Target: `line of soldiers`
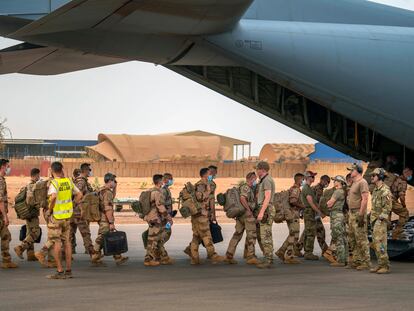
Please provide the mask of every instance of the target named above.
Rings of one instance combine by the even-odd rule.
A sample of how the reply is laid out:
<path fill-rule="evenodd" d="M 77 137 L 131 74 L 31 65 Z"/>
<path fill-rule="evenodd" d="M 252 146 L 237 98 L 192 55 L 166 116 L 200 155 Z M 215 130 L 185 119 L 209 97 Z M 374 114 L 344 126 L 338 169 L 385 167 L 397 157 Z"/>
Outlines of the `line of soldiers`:
<path fill-rule="evenodd" d="M 362 175 L 364 169 L 355 163 L 346 178 L 337 175 L 334 179 L 334 189 L 326 204 L 328 211 L 321 209 L 321 198 L 330 182 L 329 176 L 322 176 L 319 185 L 312 187 L 316 174 L 310 171 L 294 175 L 294 184 L 289 190 L 289 215 L 286 219 L 289 235 L 275 254 L 285 263 L 292 264 L 300 263 L 296 257 L 302 257 L 302 247 L 304 260 L 316 260 L 320 258 L 312 253 L 316 236 L 326 259 L 330 261 L 332 266 L 345 266 L 359 270 L 370 269 L 370 261 L 367 225 L 367 209 L 369 185 Z M 90 165 L 85 163 L 75 173 L 73 180 L 64 176 L 63 166 L 59 161 L 51 164 L 52 177 L 48 184 L 48 203 L 42 208 L 48 229 L 48 239 L 40 251 L 35 254 L 33 244 L 40 237 L 39 216 L 26 220 L 27 236 L 15 249 L 17 256 L 23 259 L 23 253 L 27 250 L 27 259 L 31 261 L 38 260 L 44 266 L 57 266 L 57 273 L 47 277 L 56 279 L 72 277 L 71 268 L 72 252 L 76 244 L 75 235 L 78 228 L 83 238 L 85 249 L 89 254 L 94 265 L 104 265 L 101 252 L 104 234 L 115 229 L 113 202 L 117 186 L 116 176 L 110 173 L 104 176 L 105 185 L 98 190 L 100 214 L 98 236 L 93 245 L 91 238 L 89 223 L 82 219 L 79 206 L 82 197 L 93 190 L 87 179 L 93 174 Z M 236 226 L 225 256 L 219 256 L 215 251 L 209 224 L 216 221 L 215 200 L 217 166 L 200 169 L 200 180 L 195 185 L 195 197 L 201 208 L 199 213 L 191 216 L 193 239 L 184 251 L 189 256 L 193 265 L 200 265 L 199 248 L 201 243 L 206 249 L 208 258 L 213 263 L 225 262 L 231 264 L 237 263 L 233 256 L 245 230 L 246 240 L 244 248 L 245 263 L 267 269 L 273 265 L 273 246 L 272 227 L 276 211 L 274 203 L 275 184 L 269 173 L 270 165 L 263 161 L 257 164 L 256 171 L 248 174 L 245 181 L 239 188 L 240 202 L 245 209 L 243 215 L 236 218 Z M 375 169 L 371 174 L 371 181 L 375 186 L 372 193 L 371 223 L 374 249 L 378 259 L 378 266 L 370 271 L 380 273 L 389 273 L 389 263 L 387 253 L 387 231 L 391 209 L 401 211 L 405 207 L 405 191 L 413 171 L 407 167 L 401 175 L 394 181 L 390 188 L 383 183 L 387 175 L 383 169 Z M 150 198 L 151 210 L 144 218 L 149 226 L 144 266 L 170 265 L 174 263 L 165 249 L 165 243 L 170 239 L 174 216 L 172 195 L 169 189 L 173 184 L 173 176 L 167 173 L 163 175 L 154 175 Z M 11 172 L 8 160 L 1 159 L 0 167 L 0 231 L 3 268 L 17 268 L 9 253 L 10 233 L 8 229 L 6 175 Z M 40 179 L 40 171 L 34 168 L 31 173 L 31 181 L 27 188 L 27 201 L 33 197 L 33 187 Z M 321 219 L 330 214 L 332 238 L 330 247 L 325 241 L 325 231 Z M 408 219 L 408 210 L 400 214 L 398 232 Z M 305 225 L 304 234 L 299 238 L 300 227 L 299 221 L 302 211 Z M 258 260 L 255 250 L 256 239 L 263 254 L 263 260 Z M 124 264 L 129 258 L 118 255 L 113 257 L 117 264 Z M 62 245 L 67 269 L 63 269 L 61 257 Z"/>

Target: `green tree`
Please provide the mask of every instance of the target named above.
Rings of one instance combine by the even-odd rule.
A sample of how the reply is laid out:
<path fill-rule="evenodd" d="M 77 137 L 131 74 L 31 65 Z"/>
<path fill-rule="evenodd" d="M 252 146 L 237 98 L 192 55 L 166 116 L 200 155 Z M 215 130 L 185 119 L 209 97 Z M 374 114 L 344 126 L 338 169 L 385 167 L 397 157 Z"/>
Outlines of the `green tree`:
<path fill-rule="evenodd" d="M 5 125 L 7 121 L 7 119 L 0 119 L 0 149 L 1 151 L 4 147 L 4 140 L 6 136 L 6 133 L 10 133 L 10 129 Z"/>

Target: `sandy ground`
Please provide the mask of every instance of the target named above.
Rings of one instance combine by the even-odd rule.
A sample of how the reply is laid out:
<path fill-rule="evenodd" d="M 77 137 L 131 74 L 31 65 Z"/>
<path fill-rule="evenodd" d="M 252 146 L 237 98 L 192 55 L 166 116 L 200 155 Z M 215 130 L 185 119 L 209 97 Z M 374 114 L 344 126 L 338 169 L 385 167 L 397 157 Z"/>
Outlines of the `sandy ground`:
<path fill-rule="evenodd" d="M 118 178 L 118 183 L 117 198 L 138 198 L 142 190 L 150 188 L 152 183 L 150 178 Z M 29 182 L 29 178 L 21 177 L 7 177 L 9 201 L 13 202 L 14 198 L 22 187 Z M 121 212 L 115 214 L 117 223 L 143 223 L 127 206 Z M 225 192 L 227 189 L 237 185 L 242 180 L 235 178 L 218 178 L 216 181 L 218 189 L 216 193 Z M 175 178 L 174 184 L 171 188 L 173 198 L 177 198 L 185 183 L 189 181 L 193 183 L 197 182 L 198 179 Z M 275 178 L 277 192 L 288 189 L 293 183 L 292 179 L 288 178 Z M 410 214 L 414 214 L 414 192 L 413 188 L 410 188 L 407 193 L 407 204 L 410 210 Z M 218 221 L 222 223 L 231 223 L 234 221 L 227 218 L 218 206 Z M 14 211 L 11 207 L 8 214 L 12 224 L 20 224 L 24 222 L 17 219 Z M 91 178 L 89 182 L 103 184 L 103 178 Z M 188 220 L 182 219 L 179 215 L 175 218 L 175 222 L 184 223 L 190 222 Z M 326 217 L 325 222 L 329 221 Z M 178 208 L 176 204 L 174 208 Z M 42 216 L 41 218 L 42 224 L 43 222 Z"/>

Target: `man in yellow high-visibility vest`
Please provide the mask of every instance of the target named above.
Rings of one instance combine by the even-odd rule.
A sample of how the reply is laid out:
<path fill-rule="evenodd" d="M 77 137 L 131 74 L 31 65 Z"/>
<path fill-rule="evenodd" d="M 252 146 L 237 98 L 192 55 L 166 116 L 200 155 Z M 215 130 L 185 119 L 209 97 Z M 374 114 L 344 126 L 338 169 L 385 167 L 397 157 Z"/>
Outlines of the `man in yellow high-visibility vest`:
<path fill-rule="evenodd" d="M 63 165 L 59 162 L 54 162 L 51 166 L 51 170 L 53 178 L 50 182 L 48 194 L 50 198 L 49 208 L 48 212 L 49 216 L 48 231 L 48 243 L 44 246 L 40 252 L 36 253 L 36 256 L 41 263 L 44 262 L 50 244 L 53 244 L 54 250 L 54 255 L 57 266 L 57 273 L 47 277 L 51 279 L 59 279 L 72 278 L 71 266 L 72 256 L 72 249 L 70 241 L 70 220 L 73 214 L 73 202 L 72 197 L 74 197 L 75 202 L 78 203 L 82 198 L 82 194 L 79 190 L 73 183 L 71 179 L 64 176 Z M 64 245 L 65 253 L 66 270 L 63 271 L 61 256 L 62 244 Z"/>

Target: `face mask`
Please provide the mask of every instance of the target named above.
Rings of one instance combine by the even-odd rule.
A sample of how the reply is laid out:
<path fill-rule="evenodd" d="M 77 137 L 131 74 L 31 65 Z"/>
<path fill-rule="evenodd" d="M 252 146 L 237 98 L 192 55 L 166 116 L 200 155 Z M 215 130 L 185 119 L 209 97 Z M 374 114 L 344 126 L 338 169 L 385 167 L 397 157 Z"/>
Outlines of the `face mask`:
<path fill-rule="evenodd" d="M 213 177 L 214 176 L 210 175 L 208 177 L 208 182 L 212 182 L 213 181 Z"/>
<path fill-rule="evenodd" d="M 306 180 L 302 180 L 301 185 L 301 186 L 305 186 L 306 184 Z"/>
<path fill-rule="evenodd" d="M 171 187 L 173 185 L 174 181 L 171 179 L 169 180 L 168 181 L 167 186 Z"/>
<path fill-rule="evenodd" d="M 257 181 L 255 180 L 254 180 L 252 186 L 254 189 L 257 185 Z"/>
<path fill-rule="evenodd" d="M 6 168 L 6 172 L 5 172 L 7 176 L 10 175 L 11 171 L 11 169 L 12 168 L 8 167 Z"/>
<path fill-rule="evenodd" d="M 407 181 L 411 181 L 412 180 L 412 176 L 408 176 L 407 179 Z"/>
<path fill-rule="evenodd" d="M 91 171 L 90 170 L 88 176 L 91 177 L 93 177 L 93 172 Z"/>

